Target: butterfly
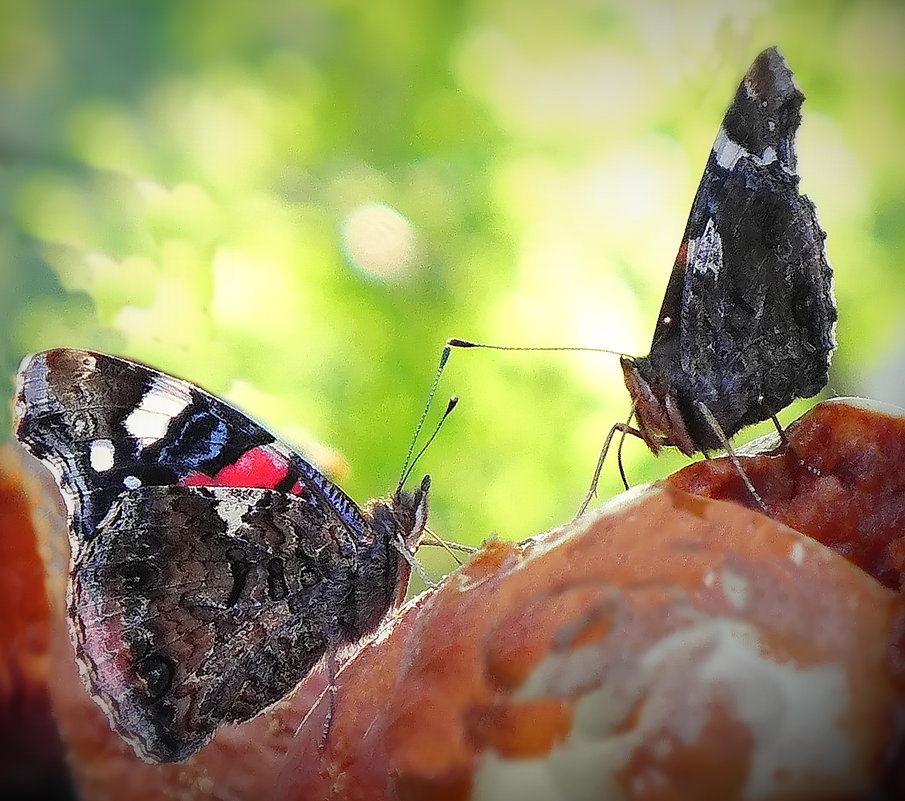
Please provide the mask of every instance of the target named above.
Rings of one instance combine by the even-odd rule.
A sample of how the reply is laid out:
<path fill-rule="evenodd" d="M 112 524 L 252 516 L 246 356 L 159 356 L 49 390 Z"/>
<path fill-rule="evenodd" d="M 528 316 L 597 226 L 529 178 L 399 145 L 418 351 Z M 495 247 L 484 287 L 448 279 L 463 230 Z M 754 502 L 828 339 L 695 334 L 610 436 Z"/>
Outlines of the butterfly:
<path fill-rule="evenodd" d="M 621 364 L 638 423 L 637 432 L 655 455 L 662 446 L 675 446 L 686 455 L 718 449 L 743 427 L 769 419 L 796 399 L 814 396 L 826 385 L 837 320 L 832 271 L 825 253 L 825 234 L 820 227 L 813 202 L 799 192 L 795 143 L 804 98 L 782 56 L 772 47 L 761 53 L 745 75 L 719 130 L 694 201 L 659 314 L 649 355 L 639 358 L 622 356 Z"/>
<path fill-rule="evenodd" d="M 804 99 L 785 60 L 774 47 L 761 52 L 745 75 L 726 114 L 707 161 L 665 293 L 648 356 L 636 357 L 600 348 L 543 348 L 488 345 L 456 338 L 448 340 L 447 347 L 511 350 L 595 350 L 618 354 L 633 408 L 628 422 L 615 424 L 605 440 L 590 488 L 577 514 L 581 516 L 594 496 L 606 454 L 616 431 L 638 436 L 655 455 L 669 445 L 688 455 L 725 448 L 754 499 L 766 509 L 731 448 L 730 438 L 745 427 L 771 418 L 782 433 L 776 414 L 797 398 L 813 397 L 826 385 L 838 314 L 833 293 L 833 274 L 825 253 L 825 234 L 819 225 L 814 204 L 800 192 L 795 143 Z M 637 428 L 628 424 L 635 416 Z"/>
<path fill-rule="evenodd" d="M 391 498 L 372 501 L 363 509 L 296 452 L 237 409 L 192 384 L 131 361 L 90 351 L 59 349 L 25 357 L 17 376 L 16 437 L 52 471 L 66 506 L 72 555 L 68 602 L 69 628 L 83 680 L 115 730 L 146 762 L 181 762 L 208 742 L 220 725 L 248 720 L 285 696 L 325 657 L 373 632 L 405 595 L 414 553 L 426 528 L 430 480 L 427 475 L 412 494 L 399 487 Z"/>

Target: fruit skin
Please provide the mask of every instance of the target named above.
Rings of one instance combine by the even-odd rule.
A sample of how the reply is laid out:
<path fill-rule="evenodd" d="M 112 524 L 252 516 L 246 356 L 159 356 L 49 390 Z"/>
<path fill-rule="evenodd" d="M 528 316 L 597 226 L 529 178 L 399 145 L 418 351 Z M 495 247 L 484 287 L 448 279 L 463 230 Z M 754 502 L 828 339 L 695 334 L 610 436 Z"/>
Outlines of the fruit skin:
<path fill-rule="evenodd" d="M 12 797 L 58 797 L 67 791 L 69 781 L 63 750 L 52 711 L 48 685 L 51 674 L 50 648 L 52 611 L 44 589 L 45 570 L 32 527 L 26 484 L 30 478 L 21 473 L 16 455 L 10 446 L 0 449 L 0 746 L 0 795 Z"/>
<path fill-rule="evenodd" d="M 649 489 L 581 523 L 552 533 L 524 548 L 496 542 L 398 621 L 391 636 L 377 647 L 366 649 L 344 672 L 327 750 L 318 751 L 316 721 L 301 734 L 286 783 L 288 798 L 689 798 L 862 798 L 878 780 L 898 715 L 905 713 L 904 677 L 889 660 L 890 645 L 903 627 L 902 600 L 845 559 L 786 526 L 734 504 L 696 497 L 667 486 Z M 376 700 L 364 709 L 347 700 L 366 696 Z"/>

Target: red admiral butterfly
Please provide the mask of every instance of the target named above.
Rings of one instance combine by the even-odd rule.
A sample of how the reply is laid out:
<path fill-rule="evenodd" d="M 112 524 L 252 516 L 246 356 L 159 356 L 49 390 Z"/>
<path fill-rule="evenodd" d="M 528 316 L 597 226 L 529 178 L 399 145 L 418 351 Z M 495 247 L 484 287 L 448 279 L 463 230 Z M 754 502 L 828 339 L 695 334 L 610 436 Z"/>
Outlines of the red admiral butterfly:
<path fill-rule="evenodd" d="M 642 437 L 655 455 L 665 445 L 675 446 L 687 455 L 717 449 L 742 428 L 768 419 L 797 398 L 815 396 L 826 384 L 837 316 L 832 289 L 832 274 L 813 203 L 798 191 L 795 144 L 803 98 L 782 55 L 774 47 L 760 54 L 740 84 L 714 144 L 692 208 L 659 315 L 648 357 L 620 359 Z"/>
<path fill-rule="evenodd" d="M 616 430 L 641 437 L 655 455 L 665 446 L 675 446 L 686 455 L 726 448 L 754 497 L 763 505 L 735 458 L 728 440 L 746 426 L 772 418 L 796 398 L 815 396 L 826 384 L 837 316 L 832 287 L 832 274 L 813 203 L 798 191 L 795 143 L 803 98 L 783 57 L 773 48 L 761 52 L 740 84 L 715 141 L 694 201 L 658 318 L 649 356 L 637 358 L 621 354 L 621 365 L 639 427 L 618 423 L 607 437 L 583 511 L 594 494 L 605 455 Z M 449 340 L 450 346 L 483 347 L 463 340 Z"/>
<path fill-rule="evenodd" d="M 117 731 L 145 761 L 182 761 L 208 742 L 220 725 L 248 720 L 289 693 L 321 659 L 375 630 L 392 607 L 403 600 L 416 548 L 426 527 L 429 476 L 413 494 L 399 488 L 391 499 L 373 501 L 363 510 L 304 459 L 240 411 L 191 384 L 130 361 L 89 351 L 53 350 L 25 358 L 18 374 L 16 436 L 54 474 L 68 511 L 73 566 L 68 600 L 71 637 L 86 685 Z"/>

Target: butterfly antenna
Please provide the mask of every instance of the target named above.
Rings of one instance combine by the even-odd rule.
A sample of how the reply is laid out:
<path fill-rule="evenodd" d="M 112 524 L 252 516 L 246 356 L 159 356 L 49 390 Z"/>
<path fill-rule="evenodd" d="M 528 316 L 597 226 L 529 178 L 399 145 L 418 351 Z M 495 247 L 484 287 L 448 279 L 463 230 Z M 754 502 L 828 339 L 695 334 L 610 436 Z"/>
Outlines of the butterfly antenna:
<path fill-rule="evenodd" d="M 631 354 L 604 348 L 577 346 L 557 346 L 553 347 L 527 346 L 511 346 L 483 343 L 479 343 L 457 338 L 447 340 L 447 348 L 460 348 L 464 349 L 473 348 L 509 351 L 537 351 L 580 352 L 597 352 L 610 354 L 628 358 L 632 358 Z"/>
<path fill-rule="evenodd" d="M 399 488 L 404 485 L 419 460 L 436 437 L 445 421 L 456 407 L 459 400 L 457 396 L 452 396 L 449 401 L 446 409 L 430 437 L 414 458 L 412 459 L 410 464 L 400 479 Z"/>
<path fill-rule="evenodd" d="M 443 372 L 451 353 L 450 345 L 446 345 L 443 349 L 436 374 L 429 390 L 426 403 L 416 427 L 405 457 L 398 488 L 402 488 L 410 473 L 413 466 L 411 459 L 417 442 L 430 409 Z"/>

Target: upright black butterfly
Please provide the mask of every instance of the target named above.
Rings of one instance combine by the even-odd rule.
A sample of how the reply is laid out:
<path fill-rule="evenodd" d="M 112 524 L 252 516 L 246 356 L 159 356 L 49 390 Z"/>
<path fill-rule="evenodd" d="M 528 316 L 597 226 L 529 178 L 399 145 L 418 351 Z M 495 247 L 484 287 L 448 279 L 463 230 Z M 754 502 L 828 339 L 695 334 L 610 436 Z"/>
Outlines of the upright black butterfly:
<path fill-rule="evenodd" d="M 799 192 L 795 143 L 804 98 L 782 56 L 772 47 L 761 53 L 745 75 L 719 130 L 694 201 L 661 308 L 649 355 L 642 357 L 621 356 L 621 364 L 638 427 L 618 423 L 608 435 L 590 492 L 580 510 L 584 510 L 593 494 L 606 451 L 616 430 L 641 437 L 654 454 L 671 445 L 688 455 L 729 447 L 729 439 L 744 427 L 772 418 L 796 398 L 815 396 L 826 384 L 837 316 L 832 286 L 832 274 L 813 203 Z M 456 338 L 447 344 L 456 347 L 484 347 Z M 755 499 L 759 497 L 739 468 Z"/>
<path fill-rule="evenodd" d="M 832 288 L 832 276 L 813 202 L 799 193 L 795 141 L 803 98 L 787 65 L 775 48 L 760 54 L 742 81 L 717 136 L 695 198 L 658 319 L 649 355 L 641 358 L 623 357 L 621 363 L 642 436 L 653 453 L 670 444 L 686 454 L 717 449 L 744 427 L 770 418 L 797 398 L 814 396 L 826 385 L 837 314 Z"/>
<path fill-rule="evenodd" d="M 373 631 L 405 594 L 413 557 L 426 525 L 429 477 L 411 494 L 399 487 L 391 499 L 372 501 L 364 511 L 304 459 L 241 412 L 195 386 L 136 363 L 86 350 L 53 350 L 25 358 L 19 370 L 16 403 L 18 440 L 53 472 L 67 509 L 72 556 L 68 602 L 71 635 L 84 682 L 114 728 L 146 762 L 182 761 L 210 740 L 219 725 L 247 720 L 288 694 L 323 657 Z"/>

